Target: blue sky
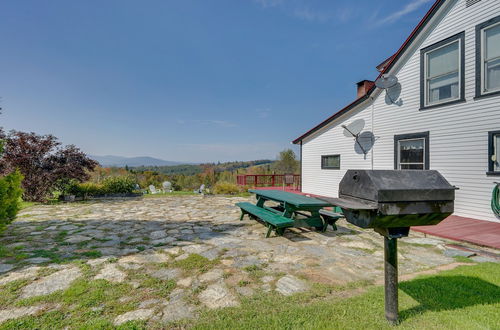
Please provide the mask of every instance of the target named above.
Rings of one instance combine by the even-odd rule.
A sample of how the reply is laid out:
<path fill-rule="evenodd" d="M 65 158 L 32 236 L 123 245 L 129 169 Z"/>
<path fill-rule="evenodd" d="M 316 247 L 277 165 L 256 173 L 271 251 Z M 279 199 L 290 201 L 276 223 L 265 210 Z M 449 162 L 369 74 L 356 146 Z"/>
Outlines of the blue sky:
<path fill-rule="evenodd" d="M 77 145 L 87 153 L 99 155 L 150 156 L 171 160 L 195 162 L 275 158 L 278 151 L 291 146 L 289 142 L 355 99 L 355 82 L 376 77 L 375 66 L 396 51 L 432 4 L 433 0 L 335 0 L 146 0 L 67 1 L 63 0 L 2 0 L 0 4 L 0 94 L 3 113 L 0 117 L 0 127 L 56 135 L 64 143 Z"/>

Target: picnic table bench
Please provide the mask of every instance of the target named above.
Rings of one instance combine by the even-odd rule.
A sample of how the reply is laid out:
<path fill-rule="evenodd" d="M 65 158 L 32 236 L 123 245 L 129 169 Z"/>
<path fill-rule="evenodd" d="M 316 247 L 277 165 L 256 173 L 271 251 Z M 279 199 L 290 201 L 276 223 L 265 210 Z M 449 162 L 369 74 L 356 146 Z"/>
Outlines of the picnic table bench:
<path fill-rule="evenodd" d="M 262 220 L 268 227 L 266 237 L 269 237 L 274 230 L 278 236 L 282 236 L 286 228 L 295 227 L 313 227 L 323 232 L 327 229 L 328 225 L 332 226 L 334 230 L 337 230 L 335 222 L 343 216 L 336 207 L 333 212 L 322 208 L 333 206 L 330 203 L 322 200 L 278 190 L 248 190 L 252 193 L 255 193 L 257 200 L 256 204 L 245 202 L 235 204 L 242 210 L 240 221 L 246 214 L 253 218 Z M 264 204 L 268 201 L 275 201 L 279 205 L 270 207 Z"/>

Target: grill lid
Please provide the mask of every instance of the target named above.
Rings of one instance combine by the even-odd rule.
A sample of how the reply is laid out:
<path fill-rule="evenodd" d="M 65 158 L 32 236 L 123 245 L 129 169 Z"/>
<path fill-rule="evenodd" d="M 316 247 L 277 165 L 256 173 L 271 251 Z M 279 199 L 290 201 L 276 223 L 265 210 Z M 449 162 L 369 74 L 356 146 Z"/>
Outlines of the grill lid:
<path fill-rule="evenodd" d="M 348 170 L 339 185 L 339 197 L 344 198 L 358 198 L 375 202 L 399 202 L 422 201 L 453 201 L 455 196 L 455 187 L 450 184 L 438 171 L 432 170 L 401 170 L 397 171 L 391 170 Z"/>

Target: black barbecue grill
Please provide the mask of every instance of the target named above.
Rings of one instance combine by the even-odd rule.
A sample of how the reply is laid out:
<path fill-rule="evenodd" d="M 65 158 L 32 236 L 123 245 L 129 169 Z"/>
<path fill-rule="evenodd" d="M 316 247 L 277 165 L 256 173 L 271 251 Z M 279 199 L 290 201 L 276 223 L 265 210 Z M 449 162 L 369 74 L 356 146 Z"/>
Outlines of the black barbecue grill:
<path fill-rule="evenodd" d="M 435 225 L 453 213 L 454 209 L 455 187 L 451 185 L 439 172 L 432 170 L 421 171 L 417 170 L 348 170 L 339 185 L 339 198 L 324 198 L 329 202 L 341 208 L 347 221 L 362 228 L 372 228 L 385 237 L 385 282 L 386 318 L 392 323 L 397 323 L 398 318 L 397 273 L 397 238 L 408 236 L 410 226 Z"/>

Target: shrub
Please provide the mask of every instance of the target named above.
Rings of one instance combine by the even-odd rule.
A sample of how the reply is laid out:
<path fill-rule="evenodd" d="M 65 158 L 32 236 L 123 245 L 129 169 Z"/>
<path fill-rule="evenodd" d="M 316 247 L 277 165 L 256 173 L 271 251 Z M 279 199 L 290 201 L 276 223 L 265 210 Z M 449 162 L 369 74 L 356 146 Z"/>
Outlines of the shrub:
<path fill-rule="evenodd" d="M 116 177 L 110 177 L 105 179 L 102 183 L 102 194 L 123 194 L 132 193 L 135 189 L 136 182 L 134 178 L 129 176 L 120 176 Z"/>
<path fill-rule="evenodd" d="M 21 184 L 23 177 L 21 173 L 16 170 L 16 171 L 5 176 L 0 179 L 0 232 L 11 222 L 14 220 L 18 211 L 20 206 L 20 202 L 22 194 Z"/>
<path fill-rule="evenodd" d="M 222 183 L 218 183 L 214 186 L 213 191 L 216 194 L 229 194 L 227 195 L 237 194 L 241 192 L 241 190 L 239 186 L 233 183 L 221 182 Z"/>
<path fill-rule="evenodd" d="M 3 174 L 12 172 L 14 169 L 18 169 L 25 176 L 22 183 L 23 191 L 23 199 L 26 201 L 45 201 L 55 189 L 59 189 L 58 185 L 68 183 L 72 180 L 82 181 L 90 179 L 88 172 L 93 170 L 98 163 L 88 157 L 80 150 L 72 145 L 62 147 L 55 136 L 49 135 L 38 135 L 34 133 L 29 133 L 12 131 L 6 136 L 0 129 L 0 139 L 4 140 L 2 144 L 3 148 L 3 153 L 0 159 L 0 172 Z"/>
<path fill-rule="evenodd" d="M 74 195 L 78 197 L 82 197 L 83 199 L 87 199 L 91 197 L 102 195 L 104 194 L 102 185 L 90 182 L 84 182 L 86 183 L 81 183 L 77 184 L 74 186 L 69 190 L 70 194 Z"/>

